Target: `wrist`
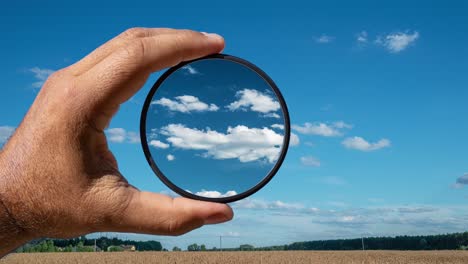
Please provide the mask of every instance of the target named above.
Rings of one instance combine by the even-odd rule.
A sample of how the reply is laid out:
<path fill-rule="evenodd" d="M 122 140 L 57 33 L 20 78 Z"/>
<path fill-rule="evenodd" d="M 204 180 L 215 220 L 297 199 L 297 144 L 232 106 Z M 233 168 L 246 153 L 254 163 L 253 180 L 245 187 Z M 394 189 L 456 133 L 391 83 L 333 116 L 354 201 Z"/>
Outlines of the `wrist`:
<path fill-rule="evenodd" d="M 26 243 L 31 239 L 27 236 L 27 232 L 18 225 L 16 220 L 11 214 L 4 201 L 0 195 L 0 258 L 4 255 Z"/>
<path fill-rule="evenodd" d="M 28 241 L 26 233 L 17 224 L 15 220 L 11 215 L 9 211 L 6 207 L 4 202 L 0 199 L 0 257 L 5 254 L 15 249 Z"/>
<path fill-rule="evenodd" d="M 28 234 L 25 229 L 21 227 L 12 212 L 10 207 L 11 201 L 11 197 L 9 197 L 9 172 L 8 168 L 3 161 L 4 153 L 0 153 L 0 257 L 15 249 L 25 243 L 32 239 Z"/>

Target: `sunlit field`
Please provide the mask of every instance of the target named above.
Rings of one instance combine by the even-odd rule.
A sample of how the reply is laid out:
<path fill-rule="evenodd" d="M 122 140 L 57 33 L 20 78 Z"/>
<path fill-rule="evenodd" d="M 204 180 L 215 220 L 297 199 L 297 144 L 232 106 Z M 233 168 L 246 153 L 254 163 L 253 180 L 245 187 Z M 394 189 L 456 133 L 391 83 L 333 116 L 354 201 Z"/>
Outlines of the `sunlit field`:
<path fill-rule="evenodd" d="M 255 252 L 125 252 L 103 253 L 32 253 L 12 254 L 0 260 L 0 264 L 27 263 L 33 264 L 52 263 L 161 263 L 201 263 L 234 263 L 322 263 L 405 263 L 468 263 L 468 251 L 286 251 L 264 251 L 260 252 Z"/>

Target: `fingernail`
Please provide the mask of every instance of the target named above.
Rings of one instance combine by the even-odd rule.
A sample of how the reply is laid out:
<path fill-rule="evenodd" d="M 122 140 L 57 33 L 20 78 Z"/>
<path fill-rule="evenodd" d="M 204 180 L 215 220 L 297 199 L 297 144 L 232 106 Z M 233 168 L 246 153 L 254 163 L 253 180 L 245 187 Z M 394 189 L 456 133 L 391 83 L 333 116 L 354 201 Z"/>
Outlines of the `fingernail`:
<path fill-rule="evenodd" d="M 219 35 L 214 33 L 200 32 L 209 38 L 220 40 L 224 39 Z"/>
<path fill-rule="evenodd" d="M 205 220 L 205 224 L 216 224 L 225 222 L 231 219 L 226 215 L 222 213 L 217 213 L 210 216 Z"/>

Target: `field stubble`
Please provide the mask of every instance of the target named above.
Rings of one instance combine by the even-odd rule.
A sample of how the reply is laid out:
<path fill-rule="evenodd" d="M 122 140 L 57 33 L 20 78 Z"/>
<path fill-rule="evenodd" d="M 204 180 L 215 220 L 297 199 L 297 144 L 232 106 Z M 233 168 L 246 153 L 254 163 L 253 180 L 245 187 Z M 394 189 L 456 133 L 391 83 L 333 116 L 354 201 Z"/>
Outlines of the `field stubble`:
<path fill-rule="evenodd" d="M 260 252 L 257 251 L 253 252 L 126 252 L 104 253 L 32 253 L 12 254 L 0 260 L 0 264 L 26 263 L 31 264 L 56 263 L 112 263 L 116 264 L 125 263 L 134 263 L 138 264 L 155 263 L 190 263 L 203 264 L 220 263 L 224 264 L 255 263 L 334 263 L 342 264 L 365 263 L 391 264 L 410 263 L 452 263 L 456 264 L 460 263 L 468 263 L 468 251 L 285 251 L 266 251 Z"/>

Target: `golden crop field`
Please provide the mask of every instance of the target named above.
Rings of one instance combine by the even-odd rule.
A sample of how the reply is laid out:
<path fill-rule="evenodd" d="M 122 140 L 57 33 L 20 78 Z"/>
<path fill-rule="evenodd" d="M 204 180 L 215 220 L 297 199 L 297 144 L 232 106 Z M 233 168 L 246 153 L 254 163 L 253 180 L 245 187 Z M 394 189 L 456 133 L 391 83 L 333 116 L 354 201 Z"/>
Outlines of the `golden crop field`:
<path fill-rule="evenodd" d="M 357 251 L 276 251 L 264 252 L 126 252 L 104 253 L 33 253 L 11 254 L 0 261 L 1 264 L 25 263 L 32 264 L 55 263 L 113 263 L 117 264 L 126 263 L 137 263 L 135 264 L 156 263 L 166 264 L 181 263 L 207 264 L 216 263 L 228 264 L 257 263 L 344 263 L 349 264 L 356 263 L 374 263 L 379 264 L 387 263 L 391 264 L 410 263 L 416 264 L 417 263 L 468 263 L 468 251 Z"/>

